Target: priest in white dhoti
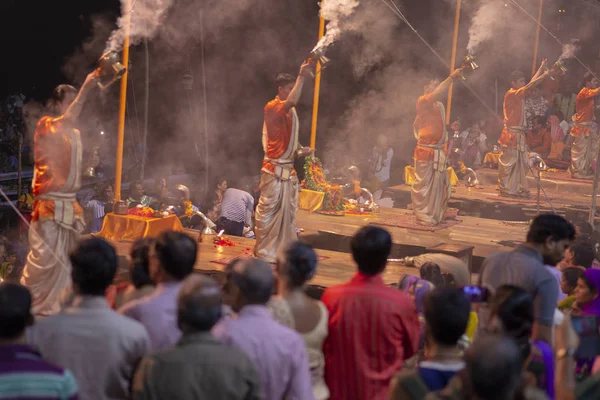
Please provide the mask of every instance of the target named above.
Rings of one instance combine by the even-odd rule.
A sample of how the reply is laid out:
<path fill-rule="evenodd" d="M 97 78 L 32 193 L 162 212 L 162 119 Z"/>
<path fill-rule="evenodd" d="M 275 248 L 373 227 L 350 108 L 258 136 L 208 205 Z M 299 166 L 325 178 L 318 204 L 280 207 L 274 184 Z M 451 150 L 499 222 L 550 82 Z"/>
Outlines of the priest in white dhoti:
<path fill-rule="evenodd" d="M 600 81 L 591 74 L 587 72 L 584 78 L 583 87 L 577 96 L 576 105 L 576 112 L 572 117 L 574 125 L 570 132 L 573 139 L 573 143 L 571 149 L 571 165 L 569 169 L 573 178 L 584 179 L 593 179 L 593 173 L 592 166 L 594 155 L 594 145 L 592 129 L 595 118 L 595 99 L 600 93 Z"/>
<path fill-rule="evenodd" d="M 293 165 L 295 157 L 300 147 L 298 140 L 299 122 L 295 107 L 300 97 L 306 77 L 311 76 L 311 63 L 302 64 L 298 78 L 288 74 L 280 74 L 276 81 L 278 96 L 264 107 L 264 119 L 262 143 L 265 154 L 261 170 L 260 197 L 256 212 L 256 243 L 254 251 L 256 256 L 270 262 L 275 262 L 278 252 L 289 243 L 297 239 L 295 220 L 298 207 L 298 199 L 299 183 Z"/>
<path fill-rule="evenodd" d="M 412 187 L 411 196 L 413 210 L 418 221 L 423 224 L 435 225 L 441 222 L 445 214 L 450 196 L 450 185 L 448 180 L 446 156 L 448 138 L 445 121 L 445 107 L 439 100 L 447 91 L 452 81 L 461 75 L 462 69 L 456 69 L 448 78 L 441 83 L 434 79 L 425 86 L 424 95 L 418 98 L 416 109 L 416 118 L 413 125 L 417 145 L 414 152 L 415 181 Z"/>
<path fill-rule="evenodd" d="M 42 117 L 37 125 L 34 137 L 34 152 L 35 162 L 33 183 L 34 203 L 29 238 L 30 249 L 21 281 L 30 291 L 33 297 L 32 311 L 34 315 L 50 315 L 59 311 L 61 294 L 71 285 L 71 268 L 68 255 L 76 246 L 84 226 L 84 211 L 76 200 L 76 193 L 81 186 L 82 148 L 80 133 L 75 127 L 88 93 L 96 86 L 97 73 L 89 74 L 79 93 L 74 87 L 67 85 L 59 85 L 54 92 L 49 111 L 55 115 Z"/>
<path fill-rule="evenodd" d="M 517 70 L 510 75 L 511 87 L 505 94 L 504 103 L 504 129 L 498 141 L 502 149 L 502 154 L 499 159 L 498 182 L 501 196 L 528 197 L 529 193 L 527 180 L 528 166 L 528 153 L 526 143 L 526 126 L 525 99 L 527 92 L 548 75 L 546 68 L 546 60 L 543 60 L 540 67 L 530 82 L 526 86 L 524 74 Z"/>

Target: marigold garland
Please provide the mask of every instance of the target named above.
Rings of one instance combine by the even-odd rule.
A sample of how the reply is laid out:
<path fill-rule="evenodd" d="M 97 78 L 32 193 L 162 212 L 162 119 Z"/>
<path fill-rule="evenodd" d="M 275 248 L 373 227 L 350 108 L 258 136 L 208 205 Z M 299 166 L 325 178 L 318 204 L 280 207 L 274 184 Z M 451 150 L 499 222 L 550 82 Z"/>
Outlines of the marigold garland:
<path fill-rule="evenodd" d="M 302 183 L 302 187 L 314 191 L 324 192 L 323 210 L 328 211 L 333 210 L 340 211 L 345 209 L 342 201 L 342 188 L 338 185 L 333 185 L 328 183 L 324 174 L 321 162 L 317 157 L 312 156 L 306 158 L 304 166 L 305 175 L 305 179 Z"/>

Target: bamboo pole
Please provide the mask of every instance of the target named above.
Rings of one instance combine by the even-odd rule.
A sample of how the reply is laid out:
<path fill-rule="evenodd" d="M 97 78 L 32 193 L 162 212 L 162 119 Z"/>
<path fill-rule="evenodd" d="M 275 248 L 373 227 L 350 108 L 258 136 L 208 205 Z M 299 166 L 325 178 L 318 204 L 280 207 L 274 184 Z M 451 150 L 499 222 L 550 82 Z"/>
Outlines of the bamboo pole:
<path fill-rule="evenodd" d="M 310 142 L 310 147 L 314 149 L 316 146 L 316 136 L 318 116 L 319 102 L 320 89 L 321 77 L 321 64 L 317 62 L 315 77 L 314 97 L 313 104 L 312 120 Z M 319 26 L 319 35 L 318 37 L 320 41 L 324 35 L 325 27 L 325 19 L 321 15 Z M 321 0 L 321 8 L 322 8 L 325 0 Z"/>
<path fill-rule="evenodd" d="M 543 9 L 543 0 L 539 0 L 538 18 L 537 23 L 536 33 L 534 45 L 533 57 L 532 72 L 532 76 L 536 74 L 537 68 L 537 59 L 539 47 L 539 42 L 541 26 L 542 13 Z"/>
<path fill-rule="evenodd" d="M 461 0 L 456 0 L 456 9 L 454 30 L 453 39 L 451 59 L 450 66 L 450 73 L 452 73 L 455 67 L 456 59 L 456 53 L 458 37 L 459 26 L 461 6 Z M 453 90 L 453 83 L 451 83 L 449 87 L 448 94 L 448 98 L 446 110 L 446 124 L 450 124 L 452 102 Z"/>
<path fill-rule="evenodd" d="M 121 200 L 122 169 L 123 165 L 123 154 L 124 138 L 126 107 L 127 85 L 128 79 L 129 57 L 129 42 L 131 10 L 129 0 L 124 0 L 124 4 L 123 9 L 126 10 L 124 25 L 124 39 L 122 61 L 123 65 L 126 67 L 126 71 L 121 80 L 119 113 L 118 126 L 117 146 L 116 153 L 115 180 L 115 185 L 114 189 L 115 195 L 115 201 Z"/>

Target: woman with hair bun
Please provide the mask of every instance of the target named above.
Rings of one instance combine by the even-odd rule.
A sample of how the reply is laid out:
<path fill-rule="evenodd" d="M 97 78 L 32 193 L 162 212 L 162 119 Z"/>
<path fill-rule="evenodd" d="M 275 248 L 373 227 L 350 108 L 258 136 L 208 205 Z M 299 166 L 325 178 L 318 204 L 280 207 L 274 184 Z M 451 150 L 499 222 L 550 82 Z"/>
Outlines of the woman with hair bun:
<path fill-rule="evenodd" d="M 269 307 L 274 319 L 283 325 L 295 330 L 303 337 L 306 347 L 311 373 L 315 400 L 324 400 L 329 398 L 329 392 L 324 379 L 324 373 L 325 361 L 322 349 L 324 341 L 328 333 L 328 311 L 323 303 L 309 297 L 305 292 L 306 283 L 314 277 L 317 268 L 318 258 L 312 247 L 299 242 L 292 242 L 278 258 L 277 264 L 278 284 L 278 296 L 271 300 Z"/>

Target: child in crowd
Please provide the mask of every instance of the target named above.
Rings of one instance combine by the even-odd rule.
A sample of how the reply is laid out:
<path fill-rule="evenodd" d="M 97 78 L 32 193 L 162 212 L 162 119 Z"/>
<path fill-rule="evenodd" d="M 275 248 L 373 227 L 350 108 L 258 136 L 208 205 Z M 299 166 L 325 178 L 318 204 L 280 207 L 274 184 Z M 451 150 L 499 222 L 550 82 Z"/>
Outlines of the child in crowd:
<path fill-rule="evenodd" d="M 582 274 L 582 269 L 575 267 L 566 267 L 562 272 L 562 278 L 560 282 L 560 289 L 567 297 L 562 300 L 558 303 L 558 308 L 562 311 L 571 310 L 572 306 L 575 301 L 575 297 L 574 292 L 577 285 L 577 281 Z"/>
<path fill-rule="evenodd" d="M 558 264 L 557 268 L 562 271 L 566 268 L 575 267 L 583 270 L 591 267 L 595 258 L 595 250 L 593 246 L 589 241 L 578 240 L 565 251 L 565 258 Z"/>

